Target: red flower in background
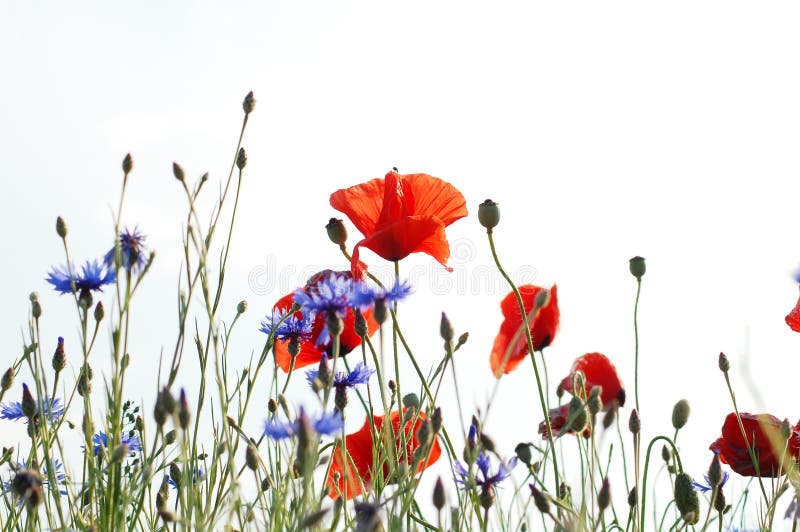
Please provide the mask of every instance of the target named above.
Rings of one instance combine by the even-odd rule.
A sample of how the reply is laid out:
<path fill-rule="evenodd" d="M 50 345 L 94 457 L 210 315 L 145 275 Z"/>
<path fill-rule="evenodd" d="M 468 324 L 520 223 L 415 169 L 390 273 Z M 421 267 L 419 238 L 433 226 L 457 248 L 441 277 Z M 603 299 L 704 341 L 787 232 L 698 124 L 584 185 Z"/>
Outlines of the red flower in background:
<path fill-rule="evenodd" d="M 337 445 L 333 452 L 331 465 L 326 480 L 330 497 L 335 499 L 341 492 L 348 500 L 362 493 L 361 483 L 367 491 L 370 487 L 373 467 L 376 462 L 391 460 L 392 456 L 380 452 L 385 446 L 380 440 L 374 447 L 371 425 L 368 419 L 357 432 L 346 436 L 346 448 L 349 458 L 345 461 L 340 445 Z M 414 460 L 414 453 L 420 444 L 417 438 L 417 432 L 425 419 L 425 414 L 420 412 L 417 419 L 404 422 L 403 431 L 407 442 L 405 456 L 410 466 Z M 402 459 L 402 442 L 400 438 L 401 412 L 393 411 L 389 416 L 398 459 Z M 435 435 L 427 458 L 419 462 L 414 473 L 419 473 L 438 460 L 441 454 L 441 448 Z M 373 415 L 375 428 L 379 439 L 385 415 Z M 384 477 L 389 476 L 390 468 L 388 463 L 384 462 L 382 468 Z M 339 474 L 338 482 L 334 481 L 335 473 Z M 376 448 L 380 451 L 376 457 L 374 452 Z M 402 416 L 408 410 L 404 407 Z M 345 477 L 348 483 L 345 487 Z"/>
<path fill-rule="evenodd" d="M 295 369 L 319 363 L 323 355 L 333 356 L 332 347 L 332 339 L 317 345 L 319 337 L 325 326 L 325 315 L 321 313 L 314 317 L 310 339 L 300 341 L 300 351 L 295 360 Z M 339 338 L 340 346 L 340 356 L 346 355 L 361 344 L 361 339 L 354 329 L 355 315 L 352 309 L 348 309 L 342 320 L 343 328 Z M 289 371 L 291 363 L 291 356 L 288 350 L 289 340 L 276 340 L 275 345 L 275 356 L 277 365 L 285 372 Z M 311 277 L 304 288 L 305 291 L 313 291 L 317 285 L 327 277 L 335 273 L 349 276 L 351 272 L 334 272 L 330 270 L 324 270 Z M 287 311 L 294 305 L 294 295 L 290 293 L 280 298 L 272 308 Z M 379 324 L 374 320 L 372 309 L 363 312 L 367 325 L 369 336 L 378 330 Z M 304 315 L 298 310 L 295 314 L 300 318 Z"/>
<path fill-rule="evenodd" d="M 796 332 L 800 332 L 800 297 L 795 306 L 785 318 L 786 322 L 792 330 Z"/>
<path fill-rule="evenodd" d="M 504 319 L 494 342 L 490 360 L 491 368 L 495 376 L 499 378 L 504 373 L 508 373 L 517 367 L 528 353 L 528 346 L 523 327 L 524 322 L 515 295 L 512 290 L 501 302 L 501 308 Z M 555 336 L 559 322 L 559 313 L 557 297 L 557 288 L 554 284 L 549 293 L 548 302 L 529 320 L 529 324 L 534 350 L 540 350 L 550 345 Z M 519 289 L 527 315 L 533 310 L 537 296 L 544 288 L 532 285 L 521 285 Z"/>
<path fill-rule="evenodd" d="M 736 472 L 744 476 L 778 477 L 784 473 L 789 460 L 797 460 L 800 449 L 800 435 L 797 427 L 793 428 L 788 444 L 784 464 L 780 468 L 779 461 L 783 451 L 784 441 L 779 432 L 781 421 L 774 416 L 767 414 L 757 414 L 741 413 L 741 419 L 748 441 L 753 448 L 758 466 L 757 472 L 750 455 L 735 413 L 729 413 L 724 421 L 721 437 L 711 444 L 710 449 L 719 454 L 720 460 L 728 465 Z"/>
<path fill-rule="evenodd" d="M 445 266 L 450 254 L 449 246 L 445 234 L 445 227 L 468 214 L 464 197 L 456 188 L 444 181 L 426 174 L 411 174 L 401 175 L 392 170 L 383 179 L 377 178 L 362 184 L 334 192 L 329 199 L 333 208 L 344 213 L 365 237 L 353 249 L 351 268 L 353 275 L 361 278 L 367 267 L 359 261 L 359 249 L 362 245 L 387 260 L 394 261 L 402 259 L 414 252 L 425 252 Z"/>
<path fill-rule="evenodd" d="M 561 383 L 561 387 L 566 391 L 574 394 L 573 383 L 575 375 L 578 371 L 582 372 L 585 378 L 585 387 L 587 396 L 595 386 L 602 386 L 601 397 L 603 405 L 603 410 L 624 406 L 626 395 L 624 387 L 617 374 L 616 368 L 605 355 L 596 352 L 585 354 L 575 360 L 568 377 L 564 378 Z"/>

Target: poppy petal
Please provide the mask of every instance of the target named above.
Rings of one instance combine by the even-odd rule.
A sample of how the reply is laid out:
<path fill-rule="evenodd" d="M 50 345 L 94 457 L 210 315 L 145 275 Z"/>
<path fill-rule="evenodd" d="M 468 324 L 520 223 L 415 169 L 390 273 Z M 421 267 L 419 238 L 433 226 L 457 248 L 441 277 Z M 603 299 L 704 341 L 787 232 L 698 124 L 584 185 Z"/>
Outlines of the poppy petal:
<path fill-rule="evenodd" d="M 374 232 L 375 226 L 381 215 L 384 193 L 384 179 L 376 178 L 365 183 L 344 189 L 337 190 L 330 196 L 330 203 L 333 208 L 345 214 L 360 232 L 366 236 Z"/>
<path fill-rule="evenodd" d="M 408 174 L 401 176 L 404 195 L 414 201 L 411 210 L 414 215 L 422 215 L 435 216 L 446 226 L 468 215 L 464 196 L 453 186 L 445 181 L 426 174 Z"/>
<path fill-rule="evenodd" d="M 438 218 L 430 216 L 410 216 L 402 219 L 375 232 L 370 236 L 358 243 L 357 246 L 367 247 L 386 260 L 393 261 L 402 259 L 414 252 L 425 252 L 445 266 L 450 254 L 449 247 L 445 234 L 445 226 Z"/>
<path fill-rule="evenodd" d="M 785 318 L 786 322 L 792 330 L 796 332 L 800 332 L 800 297 L 795 306 Z"/>
<path fill-rule="evenodd" d="M 583 373 L 586 383 L 586 392 L 589 393 L 594 386 L 602 386 L 601 399 L 604 409 L 610 408 L 614 400 L 621 406 L 624 406 L 625 399 L 624 388 L 619 378 L 615 367 L 605 355 L 596 352 L 586 354 L 576 359 L 570 371 L 570 375 L 562 380 L 561 385 L 564 390 L 574 394 L 573 387 L 573 377 L 579 371 Z"/>

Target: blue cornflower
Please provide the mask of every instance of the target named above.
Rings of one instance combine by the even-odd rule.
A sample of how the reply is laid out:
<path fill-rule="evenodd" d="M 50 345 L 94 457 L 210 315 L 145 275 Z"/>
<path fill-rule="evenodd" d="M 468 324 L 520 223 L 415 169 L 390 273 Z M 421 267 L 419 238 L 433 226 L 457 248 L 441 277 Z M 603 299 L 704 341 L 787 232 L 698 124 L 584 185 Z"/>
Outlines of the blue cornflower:
<path fill-rule="evenodd" d="M 707 474 L 703 476 L 705 477 L 706 484 L 699 483 L 697 482 L 693 482 L 694 488 L 699 491 L 704 493 L 713 490 L 711 483 Z M 725 485 L 728 480 L 730 475 L 727 471 L 724 470 L 722 480 L 719 487 L 721 488 Z"/>
<path fill-rule="evenodd" d="M 313 429 L 317 434 L 326 435 L 332 435 L 338 433 L 343 429 L 344 425 L 343 419 L 340 413 L 336 412 L 330 413 L 323 413 L 317 418 L 313 419 L 309 417 L 301 406 L 298 417 L 292 422 L 283 422 L 275 420 L 268 420 L 265 424 L 264 434 L 275 440 L 285 439 L 295 436 L 300 430 L 302 426 Z"/>
<path fill-rule="evenodd" d="M 496 474 L 490 475 L 491 458 L 489 453 L 482 451 L 478 454 L 476 461 L 478 469 L 471 481 L 468 467 L 465 467 L 460 461 L 456 461 L 454 467 L 457 476 L 454 481 L 461 485 L 466 489 L 472 487 L 471 482 L 485 490 L 493 487 L 510 476 L 511 469 L 517 464 L 517 457 L 512 458 L 507 464 L 500 462 Z"/>
<path fill-rule="evenodd" d="M 192 482 L 195 486 L 198 482 L 202 482 L 205 478 L 205 473 L 202 467 L 195 467 L 193 471 L 193 475 Z M 178 482 L 172 479 L 168 473 L 166 477 L 168 483 L 172 488 L 177 490 L 179 487 Z"/>
<path fill-rule="evenodd" d="M 305 289 L 297 289 L 293 294 L 295 303 L 300 306 L 304 314 L 309 315 L 332 312 L 342 317 L 345 311 L 354 306 L 353 299 L 356 292 L 361 290 L 359 286 L 364 284 L 360 281 L 354 281 L 350 275 L 343 273 L 332 272 L 317 280 L 313 286 Z"/>
<path fill-rule="evenodd" d="M 277 309 L 261 323 L 260 331 L 268 335 L 273 334 L 274 340 L 308 340 L 312 332 L 312 320 L 305 317 L 298 317 L 298 313 L 294 313 L 281 322 L 281 320 L 288 310 Z"/>
<path fill-rule="evenodd" d="M 66 481 L 66 474 L 63 469 L 63 465 L 61 461 L 55 458 L 52 463 L 56 479 L 56 484 L 64 484 Z M 46 485 L 49 484 L 49 478 L 46 465 L 41 468 L 42 485 Z M 25 459 L 17 462 L 17 466 L 16 470 L 28 469 L 28 463 Z M 12 480 L 2 482 L 4 491 L 10 491 L 12 487 L 13 478 Z M 66 495 L 68 491 L 64 490 L 59 490 L 60 495 Z M 20 497 L 18 501 L 18 506 L 23 503 L 23 498 Z"/>
<path fill-rule="evenodd" d="M 359 362 L 355 366 L 349 373 L 345 372 L 337 372 L 334 377 L 333 387 L 337 388 L 350 388 L 362 384 L 366 384 L 375 371 L 366 366 L 363 362 Z M 319 369 L 315 370 L 310 370 L 306 372 L 306 378 L 309 383 L 313 383 L 319 374 Z"/>
<path fill-rule="evenodd" d="M 119 237 L 120 261 L 120 267 L 128 269 L 133 273 L 138 273 L 142 271 L 148 262 L 149 256 L 144 246 L 145 236 L 139 232 L 138 227 L 131 231 L 126 228 L 120 232 Z M 110 269 L 114 269 L 115 263 L 115 259 L 116 243 L 106 254 L 104 258 L 104 264 Z"/>
<path fill-rule="evenodd" d="M 91 291 L 102 291 L 103 285 L 114 283 L 116 279 L 115 272 L 104 265 L 96 261 L 88 261 L 82 266 L 80 274 L 72 264 L 73 275 L 70 277 L 70 269 L 63 265 L 54 267 L 48 274 L 46 281 L 54 286 L 55 290 L 63 294 L 72 293 L 72 286 L 71 284 L 74 280 L 76 292 L 83 293 L 87 293 Z"/>
<path fill-rule="evenodd" d="M 0 419 L 6 419 L 16 421 L 21 419 L 27 423 L 28 419 L 23 412 L 22 404 L 19 400 L 0 404 Z M 56 398 L 51 398 L 39 403 L 39 411 L 44 411 L 54 424 L 64 413 L 64 405 L 60 399 Z"/>
<path fill-rule="evenodd" d="M 352 299 L 353 304 L 363 310 L 371 306 L 377 301 L 381 301 L 389 306 L 404 299 L 413 292 L 413 288 L 409 282 L 397 280 L 389 289 L 382 287 L 370 287 L 364 283 L 360 283 L 355 288 L 354 295 Z"/>
<path fill-rule="evenodd" d="M 131 434 L 127 431 L 123 431 L 121 435 L 122 444 L 129 446 L 130 454 L 133 455 L 137 452 L 142 451 L 142 447 L 140 439 L 136 436 Z M 108 438 L 107 434 L 100 430 L 98 433 L 93 435 L 92 439 L 93 447 L 93 453 L 96 457 L 100 453 L 101 449 L 107 449 L 108 445 Z"/>
<path fill-rule="evenodd" d="M 789 519 L 795 521 L 800 521 L 800 504 L 798 503 L 798 499 L 796 493 L 792 498 L 785 514 L 785 519 Z"/>

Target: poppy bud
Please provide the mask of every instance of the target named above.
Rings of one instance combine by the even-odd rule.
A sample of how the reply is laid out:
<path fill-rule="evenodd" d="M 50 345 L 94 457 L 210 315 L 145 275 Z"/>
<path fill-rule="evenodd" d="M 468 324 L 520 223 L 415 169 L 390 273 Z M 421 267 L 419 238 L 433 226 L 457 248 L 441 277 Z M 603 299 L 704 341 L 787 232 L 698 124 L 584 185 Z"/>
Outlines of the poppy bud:
<path fill-rule="evenodd" d="M 495 452 L 496 448 L 495 444 L 491 437 L 484 433 L 480 431 L 479 437 L 482 447 L 487 451 L 491 453 Z"/>
<path fill-rule="evenodd" d="M 780 435 L 784 440 L 788 440 L 792 433 L 792 427 L 788 419 L 784 419 L 780 426 L 779 431 Z"/>
<path fill-rule="evenodd" d="M 373 312 L 373 316 L 375 320 L 379 325 L 385 322 L 388 316 L 388 310 L 386 304 L 385 299 L 378 299 L 374 301 Z"/>
<path fill-rule="evenodd" d="M 530 466 L 532 458 L 532 453 L 530 448 L 530 444 L 524 443 L 519 443 L 515 448 L 515 453 L 518 459 L 526 465 Z"/>
<path fill-rule="evenodd" d="M 254 109 L 256 101 L 253 94 L 253 91 L 249 91 L 243 102 L 242 106 L 244 111 L 246 115 L 249 115 Z"/>
<path fill-rule="evenodd" d="M 534 305 L 534 309 L 540 309 L 545 307 L 549 304 L 550 298 L 550 290 L 546 289 L 542 289 L 535 295 Z"/>
<path fill-rule="evenodd" d="M 438 477 L 434 487 L 432 499 L 434 507 L 439 511 L 443 509 L 446 503 L 446 498 L 444 486 L 441 477 Z"/>
<path fill-rule="evenodd" d="M 678 473 L 675 478 L 675 483 L 674 494 L 676 506 L 685 521 L 689 524 L 696 524 L 699 520 L 699 499 L 697 493 L 694 489 L 691 477 L 685 473 Z"/>
<path fill-rule="evenodd" d="M 543 514 L 550 514 L 550 504 L 548 496 L 537 488 L 534 484 L 529 484 L 536 508 Z"/>
<path fill-rule="evenodd" d="M 58 342 L 52 361 L 52 366 L 55 372 L 58 373 L 63 370 L 66 364 L 66 356 L 64 350 L 64 341 L 63 337 L 59 337 Z"/>
<path fill-rule="evenodd" d="M 368 332 L 368 328 L 366 320 L 360 310 L 356 308 L 354 312 L 354 331 L 362 340 L 367 336 Z"/>
<path fill-rule="evenodd" d="M 131 172 L 133 165 L 132 155 L 129 152 L 124 158 L 122 163 L 122 167 L 124 174 L 128 174 Z"/>
<path fill-rule="evenodd" d="M 246 312 L 247 308 L 248 305 L 246 300 L 241 300 L 237 305 L 237 313 L 239 314 L 243 314 Z"/>
<path fill-rule="evenodd" d="M 441 407 L 436 407 L 431 417 L 431 421 L 432 427 L 435 433 L 439 433 L 443 425 L 442 412 Z"/>
<path fill-rule="evenodd" d="M 716 452 L 714 456 L 708 470 L 708 480 L 712 489 L 719 487 L 722 483 L 723 477 L 719 456 Z"/>
<path fill-rule="evenodd" d="M 495 227 L 498 225 L 500 218 L 500 214 L 498 204 L 490 199 L 487 199 L 479 205 L 478 215 L 479 223 L 490 232 Z"/>
<path fill-rule="evenodd" d="M 633 409 L 630 416 L 629 421 L 629 431 L 635 435 L 639 433 L 641 429 L 641 423 L 640 418 L 636 409 Z"/>
<path fill-rule="evenodd" d="M 329 238 L 331 242 L 341 247 L 345 245 L 348 236 L 347 231 L 342 219 L 330 218 L 325 227 Z"/>
<path fill-rule="evenodd" d="M 661 454 L 662 458 L 665 463 L 669 464 L 671 460 L 671 453 L 669 448 L 666 444 L 662 447 L 662 451 Z"/>
<path fill-rule="evenodd" d="M 484 510 L 487 510 L 493 506 L 495 498 L 495 492 L 494 488 L 491 484 L 487 484 L 483 486 L 479 495 L 479 502 L 481 506 Z"/>
<path fill-rule="evenodd" d="M 255 472 L 258 466 L 259 456 L 258 451 L 254 445 L 251 443 L 246 446 L 245 460 L 247 467 Z"/>
<path fill-rule="evenodd" d="M 102 302 L 103 301 L 98 301 L 97 305 L 95 307 L 93 315 L 96 322 L 98 322 L 98 323 L 102 321 L 104 317 L 104 308 Z"/>
<path fill-rule="evenodd" d="M 327 358 L 323 356 L 320 360 L 318 367 L 318 371 L 317 378 L 323 383 L 324 387 L 328 386 L 331 380 L 332 376 L 328 367 Z"/>
<path fill-rule="evenodd" d="M 178 414 L 179 424 L 182 429 L 185 430 L 188 428 L 191 416 L 188 403 L 184 389 L 181 389 L 179 403 Z"/>
<path fill-rule="evenodd" d="M 392 379 L 391 378 L 388 382 L 388 387 L 393 394 L 396 393 L 397 389 L 397 387 L 396 382 Z"/>
<path fill-rule="evenodd" d="M 134 423 L 135 430 L 141 433 L 144 429 L 144 421 L 141 415 L 137 415 L 135 421 L 135 425 Z"/>
<path fill-rule="evenodd" d="M 570 431 L 579 432 L 583 431 L 588 421 L 588 415 L 583 401 L 578 396 L 573 396 L 569 403 L 568 418 L 566 429 Z"/>
<path fill-rule="evenodd" d="M 295 358 L 299 354 L 301 347 L 299 339 L 295 336 L 291 336 L 290 340 L 287 348 L 290 356 Z"/>
<path fill-rule="evenodd" d="M 247 156 L 246 152 L 244 148 L 240 148 L 238 154 L 236 162 L 236 165 L 239 170 L 243 170 L 247 163 Z"/>
<path fill-rule="evenodd" d="M 428 444 L 432 441 L 433 437 L 433 431 L 432 424 L 428 418 L 420 423 L 418 430 L 417 428 L 416 436 L 419 443 L 419 446 L 417 450 L 422 450 L 427 454 L 427 448 Z"/>
<path fill-rule="evenodd" d="M 169 390 L 169 388 L 165 386 L 157 395 L 154 411 L 154 417 L 159 426 L 161 426 L 166 422 L 167 416 L 172 414 L 175 409 L 175 401 Z"/>
<path fill-rule="evenodd" d="M 0 389 L 3 392 L 7 391 L 12 386 L 14 378 L 14 372 L 13 368 L 8 368 L 0 380 Z"/>
<path fill-rule="evenodd" d="M 640 281 L 646 271 L 646 266 L 644 257 L 636 256 L 629 260 L 629 266 L 631 274 L 635 277 Z"/>
<path fill-rule="evenodd" d="M 637 506 L 638 502 L 638 498 L 636 486 L 634 486 L 629 492 L 627 500 L 627 502 L 630 507 L 634 507 Z"/>
<path fill-rule="evenodd" d="M 685 398 L 675 403 L 672 414 L 672 424 L 675 429 L 678 430 L 684 427 L 687 423 L 690 412 L 690 407 L 688 402 Z"/>
<path fill-rule="evenodd" d="M 175 162 L 173 162 L 173 171 L 174 177 L 178 180 L 182 182 L 185 180 L 185 174 L 182 168 Z"/>
<path fill-rule="evenodd" d="M 600 395 L 602 390 L 602 386 L 596 386 L 592 388 L 592 389 L 587 400 L 587 406 L 589 410 L 592 415 L 596 415 L 602 408 L 602 401 Z"/>
<path fill-rule="evenodd" d="M 82 421 L 82 427 L 83 433 L 86 439 L 91 439 L 94 433 L 94 424 L 90 416 L 85 414 Z"/>
<path fill-rule="evenodd" d="M 610 487 L 610 483 L 608 477 L 606 476 L 603 481 L 601 488 L 597 496 L 598 507 L 601 513 L 610 505 L 611 500 Z"/>
<path fill-rule="evenodd" d="M 459 336 L 456 346 L 455 346 L 454 350 L 456 350 L 466 343 L 469 337 L 469 332 L 465 332 Z"/>
<path fill-rule="evenodd" d="M 270 398 L 267 403 L 268 409 L 269 412 L 274 414 L 276 411 L 277 413 L 278 405 L 274 398 Z"/>
<path fill-rule="evenodd" d="M 730 368 L 730 364 L 728 359 L 726 355 L 722 352 L 720 352 L 718 362 L 719 369 L 724 373 L 728 372 Z"/>
<path fill-rule="evenodd" d="M 22 412 L 27 418 L 31 419 L 36 415 L 37 409 L 37 405 L 27 385 L 23 383 L 23 393 L 21 403 L 21 408 Z"/>
<path fill-rule="evenodd" d="M 713 502 L 713 506 L 716 511 L 720 513 L 724 512 L 726 508 L 726 501 L 722 490 L 718 488 Z"/>
<path fill-rule="evenodd" d="M 58 216 L 56 222 L 56 231 L 58 236 L 63 239 L 67 236 L 67 225 L 62 217 Z"/>
<path fill-rule="evenodd" d="M 174 443 L 176 441 L 177 437 L 177 429 L 173 429 L 169 431 L 164 435 L 165 445 L 170 445 Z"/>
<path fill-rule="evenodd" d="M 332 337 L 336 337 L 340 335 L 342 331 L 343 327 L 343 323 L 341 319 L 335 311 L 328 311 L 326 314 L 326 324 L 328 331 Z"/>
<path fill-rule="evenodd" d="M 556 388 L 556 392 L 555 392 L 558 399 L 562 398 L 564 394 L 564 388 L 561 382 L 560 381 Z"/>
<path fill-rule="evenodd" d="M 617 409 L 615 408 L 610 408 L 605 414 L 603 418 L 603 422 L 602 422 L 604 429 L 608 429 L 614 422 L 616 417 L 616 413 Z"/>
<path fill-rule="evenodd" d="M 418 396 L 414 393 L 409 393 L 403 397 L 402 402 L 404 407 L 417 409 L 418 410 L 420 406 L 420 401 Z"/>
<path fill-rule="evenodd" d="M 31 314 L 34 319 L 38 319 L 40 318 L 42 314 L 42 310 L 40 302 L 36 300 L 32 302 Z"/>
<path fill-rule="evenodd" d="M 77 384 L 77 390 L 78 394 L 82 397 L 86 397 L 90 395 L 92 388 L 91 381 L 93 377 L 93 371 L 91 367 L 86 363 L 80 372 Z"/>
<path fill-rule="evenodd" d="M 440 330 L 440 335 L 444 340 L 447 344 L 451 343 L 454 337 L 454 332 L 451 324 L 449 320 L 443 311 L 441 315 Z"/>

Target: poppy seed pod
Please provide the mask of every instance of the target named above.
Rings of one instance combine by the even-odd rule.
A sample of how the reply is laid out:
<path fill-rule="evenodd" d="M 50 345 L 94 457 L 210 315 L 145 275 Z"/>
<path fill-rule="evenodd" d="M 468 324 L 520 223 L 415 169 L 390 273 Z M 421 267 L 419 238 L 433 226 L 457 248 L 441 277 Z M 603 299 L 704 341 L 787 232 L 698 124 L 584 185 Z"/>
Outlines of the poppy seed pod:
<path fill-rule="evenodd" d="M 687 473 L 678 473 L 675 478 L 674 496 L 677 509 L 688 524 L 696 524 L 699 520 L 699 498 L 697 493 L 694 488 L 692 479 Z"/>
<path fill-rule="evenodd" d="M 63 239 L 67 236 L 67 225 L 62 217 L 58 216 L 56 222 L 56 231 L 58 236 Z"/>
<path fill-rule="evenodd" d="M 253 91 L 249 91 L 243 102 L 242 106 L 245 114 L 248 115 L 253 111 L 256 103 L 256 99 L 254 97 Z"/>
<path fill-rule="evenodd" d="M 479 205 L 478 214 L 479 223 L 489 231 L 498 225 L 500 218 L 500 213 L 498 204 L 490 199 L 487 199 Z"/>
<path fill-rule="evenodd" d="M 640 281 L 646 271 L 646 266 L 644 257 L 636 256 L 629 260 L 629 268 L 631 273 L 636 279 Z"/>
<path fill-rule="evenodd" d="M 328 223 L 325 226 L 328 236 L 332 243 L 340 246 L 344 246 L 348 237 L 347 231 L 342 219 L 330 218 Z"/>
<path fill-rule="evenodd" d="M 418 410 L 420 406 L 420 401 L 418 396 L 414 393 L 409 393 L 403 397 L 402 402 L 404 407 L 409 408 L 413 408 L 416 410 Z"/>
<path fill-rule="evenodd" d="M 690 412 L 690 405 L 686 399 L 682 399 L 675 404 L 672 413 L 672 424 L 675 429 L 678 430 L 684 427 L 688 420 Z"/>
<path fill-rule="evenodd" d="M 126 175 L 130 173 L 133 167 L 133 162 L 132 157 L 130 153 L 128 153 L 124 158 L 122 163 L 122 167 L 123 171 Z"/>

